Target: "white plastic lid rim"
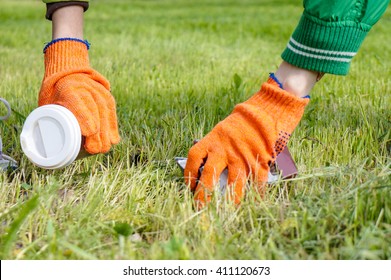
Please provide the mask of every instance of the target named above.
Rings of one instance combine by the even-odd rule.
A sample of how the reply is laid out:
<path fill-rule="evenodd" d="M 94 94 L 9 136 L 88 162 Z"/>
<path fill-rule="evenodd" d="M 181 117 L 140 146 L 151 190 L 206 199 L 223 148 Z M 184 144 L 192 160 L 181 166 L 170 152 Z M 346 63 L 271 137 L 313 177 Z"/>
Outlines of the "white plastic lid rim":
<path fill-rule="evenodd" d="M 40 167 L 47 169 L 55 169 L 65 167 L 74 161 L 77 157 L 80 151 L 82 138 L 80 127 L 76 118 L 67 108 L 57 105 L 51 105 L 40 106 L 32 112 L 27 118 L 24 124 L 20 138 L 22 150 L 32 163 Z"/>

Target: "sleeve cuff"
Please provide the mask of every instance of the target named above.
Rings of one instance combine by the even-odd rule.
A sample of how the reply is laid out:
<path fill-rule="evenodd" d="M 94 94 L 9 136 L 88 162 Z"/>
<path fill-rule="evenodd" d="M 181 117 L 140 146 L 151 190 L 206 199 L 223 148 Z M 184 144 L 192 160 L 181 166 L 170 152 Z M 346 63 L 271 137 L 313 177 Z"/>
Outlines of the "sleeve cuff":
<path fill-rule="evenodd" d="M 80 1 L 64 1 L 66 2 L 62 2 L 50 3 L 46 4 L 47 9 L 46 12 L 46 19 L 51 20 L 52 20 L 52 16 L 55 11 L 60 8 L 68 6 L 78 5 L 83 7 L 85 12 L 86 11 L 87 11 L 89 7 L 89 3 L 88 2 Z"/>
<path fill-rule="evenodd" d="M 303 15 L 297 27 L 289 41 L 287 46 L 282 55 L 283 60 L 298 67 L 314 71 L 339 75 L 347 75 L 351 62 L 360 47 L 370 28 L 371 27 L 361 23 L 349 22 L 324 22 L 316 21 L 305 15 Z"/>

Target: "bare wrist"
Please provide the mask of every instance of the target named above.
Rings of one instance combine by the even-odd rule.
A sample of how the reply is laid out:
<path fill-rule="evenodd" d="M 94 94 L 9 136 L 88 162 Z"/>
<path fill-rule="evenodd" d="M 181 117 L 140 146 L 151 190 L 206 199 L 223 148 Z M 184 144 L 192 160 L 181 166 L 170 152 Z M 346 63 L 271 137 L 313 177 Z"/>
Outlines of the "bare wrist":
<path fill-rule="evenodd" d="M 320 79 L 323 75 L 317 72 L 297 67 L 284 61 L 283 61 L 279 67 L 275 74 L 276 78 L 282 83 L 284 89 L 290 93 L 298 97 L 303 97 L 309 95 L 316 82 Z"/>
<path fill-rule="evenodd" d="M 53 13 L 52 18 L 52 39 L 65 38 L 69 37 L 71 38 L 75 38 L 83 40 L 83 16 L 84 11 L 83 7 L 78 5 L 68 6 L 58 9 Z"/>

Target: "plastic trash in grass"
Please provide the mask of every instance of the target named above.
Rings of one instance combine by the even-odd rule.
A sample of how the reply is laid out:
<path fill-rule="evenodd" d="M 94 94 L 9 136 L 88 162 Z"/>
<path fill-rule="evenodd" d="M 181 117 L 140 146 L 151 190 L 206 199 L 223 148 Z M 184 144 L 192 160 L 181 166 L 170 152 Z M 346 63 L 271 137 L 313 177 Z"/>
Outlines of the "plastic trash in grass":
<path fill-rule="evenodd" d="M 3 154 L 2 149 L 2 143 L 1 134 L 0 136 L 0 171 L 4 171 L 13 170 L 17 169 L 18 166 L 16 160 L 15 160 L 11 157 L 7 155 Z M 0 101 L 4 104 L 7 109 L 7 114 L 3 116 L 0 116 L 0 120 L 7 120 L 9 117 L 11 113 L 11 108 L 9 104 L 5 99 L 1 98 L 0 97 Z"/>
<path fill-rule="evenodd" d="M 67 166 L 76 160 L 91 155 L 83 149 L 85 138 L 82 136 L 80 126 L 76 118 L 70 110 L 62 106 L 53 104 L 49 104 L 37 108 L 30 113 L 26 119 L 20 137 L 20 141 L 23 152 L 32 163 L 39 167 L 46 169 L 59 169 Z"/>
<path fill-rule="evenodd" d="M 283 151 L 277 156 L 275 163 L 271 165 L 268 174 L 268 179 L 267 183 L 272 184 L 276 182 L 281 178 L 282 180 L 292 178 L 296 176 L 298 172 L 294 161 L 287 147 L 285 147 Z M 219 180 L 220 190 L 223 194 L 227 186 L 228 176 L 228 169 L 225 169 L 221 174 Z M 175 160 L 183 172 L 185 168 L 187 162 L 187 158 L 181 157 L 176 157 Z M 201 174 L 203 169 L 201 165 L 199 172 L 199 178 Z"/>

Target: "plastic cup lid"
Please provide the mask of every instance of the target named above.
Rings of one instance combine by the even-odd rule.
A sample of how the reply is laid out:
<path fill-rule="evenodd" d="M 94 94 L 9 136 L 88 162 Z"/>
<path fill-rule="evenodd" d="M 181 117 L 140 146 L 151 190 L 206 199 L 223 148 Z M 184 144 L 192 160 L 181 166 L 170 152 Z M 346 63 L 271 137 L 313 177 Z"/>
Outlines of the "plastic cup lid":
<path fill-rule="evenodd" d="M 76 118 L 69 110 L 64 107 L 57 105 L 45 105 L 34 110 L 27 118 L 24 124 L 20 138 L 22 150 L 32 163 L 40 167 L 47 169 L 54 169 L 64 167 L 68 165 L 74 161 L 79 153 L 81 146 L 81 132 L 80 127 Z"/>

